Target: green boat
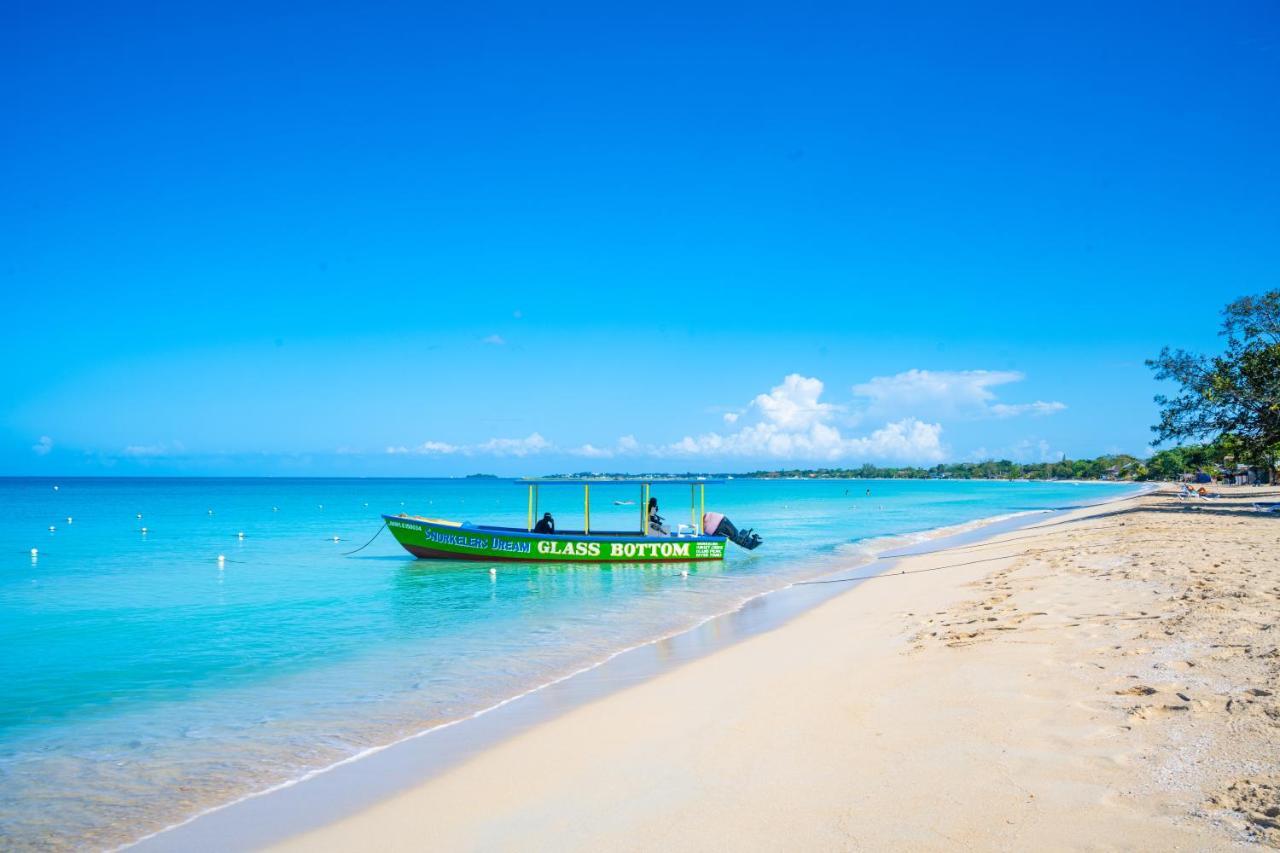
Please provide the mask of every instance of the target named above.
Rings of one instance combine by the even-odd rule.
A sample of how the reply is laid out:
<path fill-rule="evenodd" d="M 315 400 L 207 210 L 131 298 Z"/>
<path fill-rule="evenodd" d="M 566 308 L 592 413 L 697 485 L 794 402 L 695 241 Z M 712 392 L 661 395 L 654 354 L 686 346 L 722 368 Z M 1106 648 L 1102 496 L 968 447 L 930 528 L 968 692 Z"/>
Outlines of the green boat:
<path fill-rule="evenodd" d="M 761 539 L 751 531 L 738 531 L 724 515 L 705 511 L 705 486 L 722 482 L 717 480 L 616 480 L 572 478 L 518 480 L 528 488 L 527 528 L 484 525 L 404 514 L 382 516 L 400 545 L 417 558 L 493 562 L 566 562 L 589 563 L 634 562 L 682 562 L 723 560 L 728 540 L 750 549 L 759 546 Z M 627 485 L 640 487 L 639 519 L 636 531 L 592 530 L 590 523 L 591 486 L 597 487 Z M 584 530 L 545 530 L 546 523 L 538 517 L 539 491 L 543 486 L 581 485 L 583 489 Z M 684 484 L 691 486 L 690 524 L 669 529 L 659 517 L 649 515 L 650 488 L 655 482 L 663 485 Z"/>

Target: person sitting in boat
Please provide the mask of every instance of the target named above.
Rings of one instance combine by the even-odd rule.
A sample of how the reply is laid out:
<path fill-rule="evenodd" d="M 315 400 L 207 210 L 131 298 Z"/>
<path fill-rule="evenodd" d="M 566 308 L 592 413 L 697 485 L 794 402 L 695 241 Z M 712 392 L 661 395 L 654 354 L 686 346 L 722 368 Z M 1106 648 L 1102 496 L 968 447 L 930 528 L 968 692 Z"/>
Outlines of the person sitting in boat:
<path fill-rule="evenodd" d="M 536 524 L 534 528 L 534 532 L 541 533 L 555 533 L 555 527 L 554 520 L 551 513 L 547 512 L 543 516 Z"/>
<path fill-rule="evenodd" d="M 648 529 L 649 535 L 654 535 L 669 536 L 670 532 L 665 523 L 665 520 L 658 514 L 658 503 L 656 497 L 650 497 L 648 504 L 648 514 L 649 522 Z"/>

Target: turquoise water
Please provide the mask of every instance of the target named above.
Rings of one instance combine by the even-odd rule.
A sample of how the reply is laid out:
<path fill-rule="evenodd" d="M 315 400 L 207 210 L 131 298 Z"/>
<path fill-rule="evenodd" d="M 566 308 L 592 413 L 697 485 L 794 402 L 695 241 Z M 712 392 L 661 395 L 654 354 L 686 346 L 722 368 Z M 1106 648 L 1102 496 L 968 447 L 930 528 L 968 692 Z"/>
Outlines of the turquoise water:
<path fill-rule="evenodd" d="M 763 534 L 766 545 L 751 553 L 732 547 L 723 565 L 500 566 L 493 576 L 483 565 L 413 560 L 384 531 L 366 550 L 345 557 L 378 531 L 381 513 L 410 512 L 479 522 L 524 525 L 525 490 L 505 480 L 0 479 L 0 676 L 0 847 L 103 846 L 130 840 L 192 815 L 439 723 L 465 716 L 625 648 L 695 624 L 759 593 L 859 562 L 883 539 L 996 516 L 1093 502 L 1123 493 L 1117 485 L 922 481 L 735 481 L 708 488 L 708 506 Z M 638 508 L 613 506 L 612 500 L 638 500 L 638 487 L 593 487 L 592 527 L 635 527 Z M 581 489 L 544 486 L 541 505 L 565 528 L 581 525 Z M 653 490 L 670 522 L 688 521 L 689 487 L 658 485 Z"/>

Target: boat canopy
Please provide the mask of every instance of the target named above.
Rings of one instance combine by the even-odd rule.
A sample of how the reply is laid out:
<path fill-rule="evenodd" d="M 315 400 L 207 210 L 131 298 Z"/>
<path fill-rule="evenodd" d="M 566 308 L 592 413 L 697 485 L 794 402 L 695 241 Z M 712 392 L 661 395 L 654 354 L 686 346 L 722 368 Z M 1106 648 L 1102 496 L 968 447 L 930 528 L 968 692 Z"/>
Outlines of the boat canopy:
<path fill-rule="evenodd" d="M 649 532 L 649 515 L 647 510 L 651 485 L 691 485 L 691 527 L 696 535 L 704 535 L 702 520 L 705 515 L 705 485 L 721 484 L 726 481 L 718 479 L 634 478 L 525 478 L 515 481 L 528 487 L 528 503 L 527 530 L 532 532 L 538 508 L 539 489 L 545 485 L 581 485 L 584 490 L 584 535 L 590 535 L 590 486 L 638 486 L 641 491 L 640 510 L 642 534 L 647 536 Z"/>

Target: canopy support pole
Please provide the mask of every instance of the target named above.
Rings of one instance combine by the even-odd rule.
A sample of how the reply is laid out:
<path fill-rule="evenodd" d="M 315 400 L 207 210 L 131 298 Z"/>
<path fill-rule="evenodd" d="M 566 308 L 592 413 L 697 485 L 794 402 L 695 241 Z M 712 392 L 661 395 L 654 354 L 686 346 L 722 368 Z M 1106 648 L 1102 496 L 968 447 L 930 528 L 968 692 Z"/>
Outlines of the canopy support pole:
<path fill-rule="evenodd" d="M 584 535 L 589 535 L 589 520 L 590 516 L 589 499 L 589 484 L 584 484 Z"/>
<path fill-rule="evenodd" d="M 533 526 L 534 504 L 534 487 L 531 483 L 528 488 L 528 510 L 527 517 L 528 521 L 527 526 L 527 532 L 531 532 Z"/>
<path fill-rule="evenodd" d="M 642 485 L 642 506 L 641 510 L 642 516 L 642 527 L 643 535 L 649 536 L 649 515 L 647 509 L 649 501 L 650 485 L 646 483 Z"/>
<path fill-rule="evenodd" d="M 696 511 L 697 511 L 697 486 L 691 484 L 691 529 L 696 533 L 699 527 Z"/>
<path fill-rule="evenodd" d="M 700 502 L 700 511 L 697 528 L 699 535 L 706 535 L 706 532 L 702 525 L 705 518 L 705 484 L 699 484 Z"/>

